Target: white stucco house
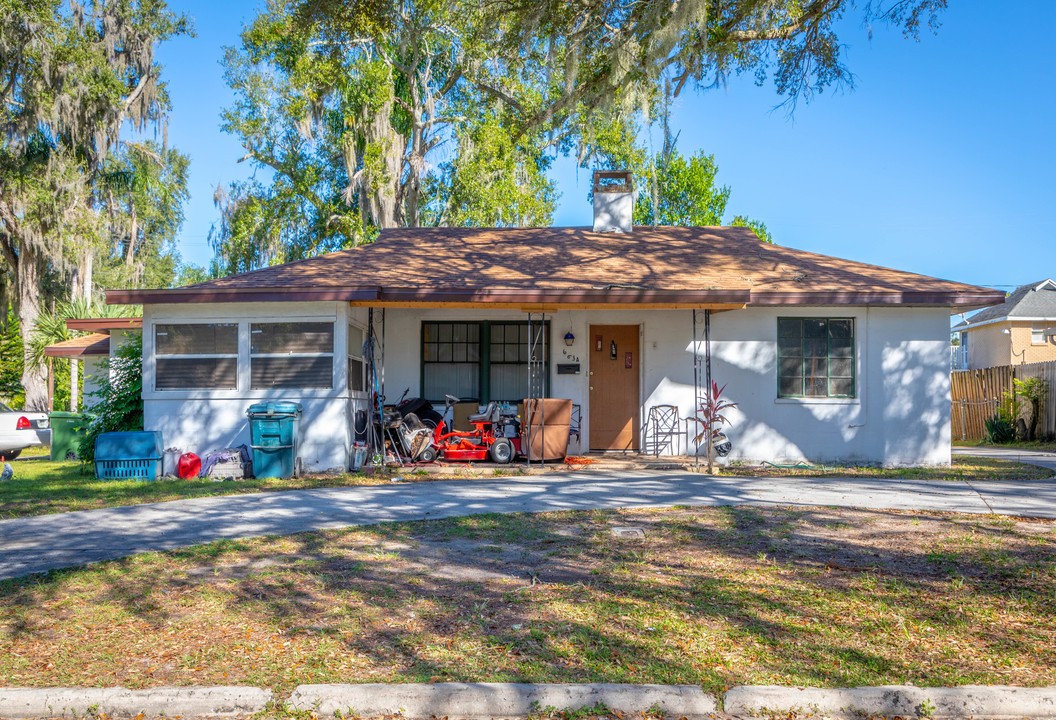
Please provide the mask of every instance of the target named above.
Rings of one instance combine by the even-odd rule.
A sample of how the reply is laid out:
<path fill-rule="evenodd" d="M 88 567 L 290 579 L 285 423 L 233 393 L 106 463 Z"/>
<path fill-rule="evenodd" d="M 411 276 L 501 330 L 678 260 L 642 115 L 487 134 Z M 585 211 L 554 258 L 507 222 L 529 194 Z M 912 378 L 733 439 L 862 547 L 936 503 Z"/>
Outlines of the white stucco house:
<path fill-rule="evenodd" d="M 246 408 L 265 399 L 297 400 L 304 408 L 300 456 L 306 470 L 349 468 L 355 411 L 370 403 L 362 350 L 369 324 L 383 345 L 385 393 L 392 402 L 404 391 L 442 403 L 444 396 L 516 402 L 530 395 L 528 318 L 546 329 L 547 345 L 535 349 L 545 396 L 572 399 L 582 410 L 581 428 L 569 452 L 642 450 L 648 441 L 647 417 L 652 406 L 675 405 L 683 421 L 694 414 L 694 355 L 705 353 L 699 326 L 703 311 L 709 311 L 712 375 L 738 407 L 730 415 L 731 461 L 837 462 L 891 465 L 946 465 L 950 463 L 950 314 L 1002 302 L 1002 292 L 763 243 L 746 227 L 629 227 L 629 215 L 620 232 L 578 228 L 423 228 L 383 230 L 375 243 L 178 289 L 109 291 L 108 302 L 143 305 L 145 427 L 163 432 L 165 445 L 199 453 L 249 441 Z"/>

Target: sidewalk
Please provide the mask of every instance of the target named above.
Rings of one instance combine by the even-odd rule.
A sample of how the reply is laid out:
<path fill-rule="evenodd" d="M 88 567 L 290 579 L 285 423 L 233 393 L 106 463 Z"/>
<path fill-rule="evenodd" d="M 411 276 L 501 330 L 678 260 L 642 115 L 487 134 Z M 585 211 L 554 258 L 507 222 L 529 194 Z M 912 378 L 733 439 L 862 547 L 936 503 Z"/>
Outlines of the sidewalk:
<path fill-rule="evenodd" d="M 968 483 L 882 479 L 717 477 L 678 471 L 641 471 L 629 472 L 600 471 L 554 475 L 318 489 L 206 498 L 23 518 L 0 521 L 0 579 L 112 559 L 143 552 L 174 549 L 225 539 L 274 535 L 385 522 L 430 519 L 495 512 L 502 513 L 597 509 L 732 505 L 798 505 L 987 513 L 1056 518 L 1056 482 L 1044 481 Z M 1042 460 L 1056 471 L 1056 456 Z M 1027 462 L 1028 453 L 1014 451 Z"/>

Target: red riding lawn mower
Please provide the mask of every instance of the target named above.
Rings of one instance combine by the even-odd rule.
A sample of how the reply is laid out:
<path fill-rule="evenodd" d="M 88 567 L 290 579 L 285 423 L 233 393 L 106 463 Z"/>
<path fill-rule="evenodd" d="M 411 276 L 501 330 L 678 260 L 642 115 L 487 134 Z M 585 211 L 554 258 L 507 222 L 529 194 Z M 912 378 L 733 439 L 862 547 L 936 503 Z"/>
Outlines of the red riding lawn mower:
<path fill-rule="evenodd" d="M 521 424 L 516 416 L 503 414 L 501 406 L 496 402 L 490 402 L 482 413 L 468 415 L 468 420 L 474 429 L 470 431 L 456 431 L 447 429 L 446 419 L 453 416 L 452 408 L 460 399 L 446 394 L 444 419 L 435 428 L 432 446 L 424 450 L 416 459 L 420 462 L 432 462 L 438 457 L 451 461 L 481 461 L 489 459 L 498 464 L 506 464 L 521 453 Z"/>

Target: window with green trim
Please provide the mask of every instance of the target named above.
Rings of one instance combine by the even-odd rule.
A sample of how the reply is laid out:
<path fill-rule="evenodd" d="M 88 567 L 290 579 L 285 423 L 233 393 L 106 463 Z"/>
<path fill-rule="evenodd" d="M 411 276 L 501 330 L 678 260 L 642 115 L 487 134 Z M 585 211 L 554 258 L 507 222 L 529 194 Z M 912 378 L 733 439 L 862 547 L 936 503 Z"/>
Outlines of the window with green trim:
<path fill-rule="evenodd" d="M 475 399 L 482 403 L 491 401 L 518 402 L 528 396 L 529 327 L 526 322 L 438 322 L 422 322 L 422 396 L 434 402 L 441 402 L 447 393 L 465 399 Z M 546 379 L 549 375 L 549 322 L 544 330 L 546 340 L 543 373 Z"/>
<path fill-rule="evenodd" d="M 778 318 L 778 348 L 779 354 L 778 397 L 827 397 L 846 398 L 855 397 L 855 353 L 854 320 L 849 318 Z"/>

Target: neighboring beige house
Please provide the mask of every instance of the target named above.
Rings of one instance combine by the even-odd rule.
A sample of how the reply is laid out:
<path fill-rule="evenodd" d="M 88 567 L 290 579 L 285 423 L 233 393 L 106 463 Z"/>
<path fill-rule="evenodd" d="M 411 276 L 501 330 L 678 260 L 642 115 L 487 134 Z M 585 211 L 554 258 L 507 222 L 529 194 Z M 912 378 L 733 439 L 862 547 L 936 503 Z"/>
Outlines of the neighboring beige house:
<path fill-rule="evenodd" d="M 951 329 L 960 338 L 960 347 L 954 357 L 954 369 L 971 369 L 1052 361 L 1056 361 L 1056 281 L 1048 279 L 1022 286 L 1009 295 L 1003 304 L 986 308 Z"/>

